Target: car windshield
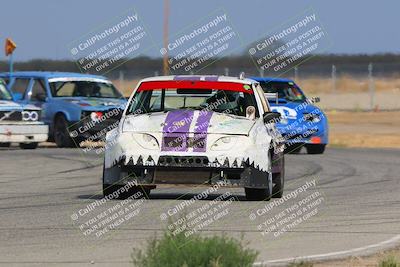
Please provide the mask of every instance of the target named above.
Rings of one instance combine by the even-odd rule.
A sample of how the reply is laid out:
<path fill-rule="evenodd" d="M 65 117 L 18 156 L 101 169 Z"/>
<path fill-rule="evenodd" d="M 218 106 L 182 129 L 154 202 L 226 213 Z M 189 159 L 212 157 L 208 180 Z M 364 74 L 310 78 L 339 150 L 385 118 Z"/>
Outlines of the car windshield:
<path fill-rule="evenodd" d="M 278 93 L 278 98 L 283 98 L 289 101 L 302 102 L 306 100 L 305 96 L 298 86 L 292 82 L 260 82 L 260 84 L 262 88 L 265 93 Z"/>
<path fill-rule="evenodd" d="M 196 86 L 186 89 L 184 84 L 176 83 L 174 86 L 178 85 L 178 88 L 161 88 L 147 87 L 143 89 L 143 82 L 137 91 L 131 101 L 128 109 L 127 114 L 141 114 L 157 112 L 165 112 L 180 109 L 204 110 L 246 117 L 246 111 L 247 107 L 252 106 L 256 109 L 256 117 L 258 113 L 254 93 L 247 84 L 248 89 L 244 89 L 242 84 L 238 84 L 242 89 L 228 88 L 208 88 L 203 85 L 197 89 Z"/>
<path fill-rule="evenodd" d="M 0 83 L 0 100 L 12 100 L 12 97 L 9 91 L 8 91 L 3 83 Z"/>
<path fill-rule="evenodd" d="M 99 82 L 89 81 L 58 81 L 56 82 L 50 82 L 50 86 L 52 93 L 52 97 L 87 97 L 110 98 L 119 98 L 123 97 L 121 93 L 110 83 Z"/>

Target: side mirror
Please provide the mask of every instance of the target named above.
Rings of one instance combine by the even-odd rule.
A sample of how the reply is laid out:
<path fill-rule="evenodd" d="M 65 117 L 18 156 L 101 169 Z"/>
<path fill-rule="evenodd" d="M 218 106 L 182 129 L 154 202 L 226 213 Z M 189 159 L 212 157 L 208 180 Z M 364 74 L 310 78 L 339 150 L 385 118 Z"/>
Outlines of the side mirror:
<path fill-rule="evenodd" d="M 264 123 L 275 123 L 280 121 L 281 115 L 280 113 L 276 112 L 265 112 L 263 116 Z"/>
<path fill-rule="evenodd" d="M 320 102 L 320 97 L 312 97 L 311 100 L 313 103 L 317 103 Z"/>

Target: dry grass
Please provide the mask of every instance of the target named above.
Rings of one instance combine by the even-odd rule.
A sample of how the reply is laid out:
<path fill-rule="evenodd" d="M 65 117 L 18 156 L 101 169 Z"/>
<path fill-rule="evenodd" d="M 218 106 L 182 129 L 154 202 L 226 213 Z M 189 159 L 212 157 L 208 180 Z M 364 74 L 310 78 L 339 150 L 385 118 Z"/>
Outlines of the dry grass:
<path fill-rule="evenodd" d="M 385 252 L 377 253 L 373 255 L 365 257 L 351 257 L 344 260 L 324 262 L 318 263 L 313 264 L 313 267 L 337 267 L 341 266 L 352 267 L 373 267 L 382 266 L 378 265 L 384 260 L 392 257 L 397 260 L 398 263 L 400 260 L 400 248 L 396 249 L 390 250 Z"/>
<path fill-rule="evenodd" d="M 398 133 L 398 129 L 400 129 L 400 111 L 392 111 L 390 112 L 328 112 L 327 115 L 330 127 L 330 146 L 349 147 L 387 148 L 400 148 L 400 136 Z"/>
<path fill-rule="evenodd" d="M 336 79 L 336 93 L 345 93 L 364 92 L 368 92 L 369 88 L 369 81 L 367 77 L 363 78 L 356 79 L 349 76 L 341 76 Z M 333 86 L 331 78 L 324 78 L 316 77 L 314 78 L 301 79 L 297 81 L 298 85 L 307 93 L 311 94 L 322 93 L 333 93 Z M 400 91 L 400 78 L 374 78 L 375 91 L 380 92 L 391 92 L 395 91 L 396 92 Z"/>

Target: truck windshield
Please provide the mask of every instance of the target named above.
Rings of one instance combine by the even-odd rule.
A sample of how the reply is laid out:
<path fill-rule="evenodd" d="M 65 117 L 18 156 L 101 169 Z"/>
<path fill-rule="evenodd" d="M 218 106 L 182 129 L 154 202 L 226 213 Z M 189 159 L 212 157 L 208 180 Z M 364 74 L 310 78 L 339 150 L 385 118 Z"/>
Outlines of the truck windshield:
<path fill-rule="evenodd" d="M 121 93 L 110 83 L 106 83 L 89 81 L 58 81 L 56 82 L 50 82 L 50 86 L 52 93 L 52 97 L 86 97 L 109 98 L 119 98 L 123 97 Z"/>
<path fill-rule="evenodd" d="M 3 83 L 0 83 L 0 100 L 12 100 L 12 97 L 9 91 L 8 91 Z"/>

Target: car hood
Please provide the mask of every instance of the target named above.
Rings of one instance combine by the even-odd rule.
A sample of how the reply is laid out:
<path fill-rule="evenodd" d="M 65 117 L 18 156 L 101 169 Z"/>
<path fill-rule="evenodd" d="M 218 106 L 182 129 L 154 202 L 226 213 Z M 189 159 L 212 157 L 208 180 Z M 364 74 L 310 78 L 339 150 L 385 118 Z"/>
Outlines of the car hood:
<path fill-rule="evenodd" d="M 23 110 L 40 110 L 40 108 L 30 104 L 25 104 L 7 100 L 0 100 L 0 111 L 4 111 Z"/>
<path fill-rule="evenodd" d="M 174 111 L 135 115 L 126 116 L 123 127 L 123 131 L 138 132 L 186 133 L 196 133 L 221 134 L 248 135 L 255 122 L 255 121 L 246 118 L 233 115 L 219 113 L 208 111 L 182 110 L 174 110 Z"/>
<path fill-rule="evenodd" d="M 121 106 L 125 104 L 126 100 L 125 99 L 111 98 L 102 98 L 80 97 L 63 97 L 61 98 L 56 98 L 59 100 L 64 102 L 71 103 L 77 105 L 83 109 L 87 110 L 104 109 L 114 108 L 117 107 L 122 108 Z"/>

